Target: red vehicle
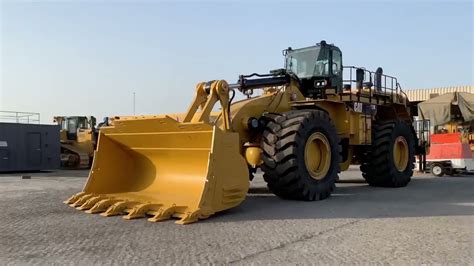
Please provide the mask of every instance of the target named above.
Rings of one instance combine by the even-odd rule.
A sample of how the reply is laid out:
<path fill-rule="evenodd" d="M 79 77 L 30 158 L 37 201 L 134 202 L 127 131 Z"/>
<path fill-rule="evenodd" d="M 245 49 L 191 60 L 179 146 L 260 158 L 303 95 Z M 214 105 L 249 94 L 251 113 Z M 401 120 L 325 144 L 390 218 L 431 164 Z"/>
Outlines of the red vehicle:
<path fill-rule="evenodd" d="M 472 152 L 468 140 L 464 137 L 462 133 L 448 133 L 444 134 L 433 134 L 430 136 L 431 146 L 426 158 L 427 162 L 427 169 L 430 169 L 432 174 L 436 176 L 443 176 L 444 174 L 453 175 L 459 173 L 474 172 L 474 164 Z"/>

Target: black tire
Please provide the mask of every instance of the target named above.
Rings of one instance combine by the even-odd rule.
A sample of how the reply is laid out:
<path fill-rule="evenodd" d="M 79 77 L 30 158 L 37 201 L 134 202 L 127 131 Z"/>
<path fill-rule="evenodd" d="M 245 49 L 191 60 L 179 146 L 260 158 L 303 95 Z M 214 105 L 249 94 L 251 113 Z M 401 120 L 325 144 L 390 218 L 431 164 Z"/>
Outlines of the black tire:
<path fill-rule="evenodd" d="M 311 201 L 324 199 L 330 196 L 335 187 L 335 182 L 338 178 L 340 158 L 340 151 L 339 138 L 336 129 L 329 116 L 326 112 L 317 110 L 297 110 L 279 114 L 266 114 L 267 122 L 263 135 L 262 142 L 263 155 L 262 156 L 263 162 L 262 169 L 264 173 L 264 179 L 267 183 L 269 190 L 281 198 L 304 200 Z M 326 138 L 331 152 L 329 169 L 327 170 L 326 175 L 318 180 L 311 176 L 306 166 L 305 159 L 305 148 L 306 142 L 311 135 L 318 132 Z"/>
<path fill-rule="evenodd" d="M 445 174 L 445 170 L 442 164 L 436 163 L 432 163 L 430 167 L 431 174 L 435 175 L 433 176 L 441 177 Z"/>
<path fill-rule="evenodd" d="M 410 182 L 412 178 L 415 159 L 415 138 L 409 125 L 402 121 L 385 121 L 383 122 L 374 123 L 372 130 L 373 134 L 372 145 L 366 154 L 365 158 L 360 167 L 362 174 L 365 179 L 371 186 L 392 187 L 404 187 Z M 393 152 L 395 141 L 400 135 L 406 140 L 408 147 L 408 161 L 405 168 L 401 171 L 397 169 L 394 160 Z"/>

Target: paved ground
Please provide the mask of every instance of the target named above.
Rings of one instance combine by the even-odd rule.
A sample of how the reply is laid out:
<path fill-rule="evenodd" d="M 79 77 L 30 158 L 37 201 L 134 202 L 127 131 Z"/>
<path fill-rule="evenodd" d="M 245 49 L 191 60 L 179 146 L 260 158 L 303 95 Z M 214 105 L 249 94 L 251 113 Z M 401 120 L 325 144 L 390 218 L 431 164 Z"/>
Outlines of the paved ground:
<path fill-rule="evenodd" d="M 169 221 L 158 223 L 148 223 L 145 219 L 126 221 L 119 217 L 106 218 L 77 211 L 61 202 L 70 195 L 80 190 L 85 181 L 86 171 L 65 171 L 33 174 L 31 179 L 22 179 L 16 174 L 0 175 L 0 256 L 2 263 L 13 264 L 37 263 L 44 264 L 100 264 L 164 263 L 169 264 L 225 263 L 246 264 L 360 264 L 373 263 L 416 264 L 427 263 L 474 264 L 474 177 L 445 177 L 417 176 L 408 187 L 399 189 L 371 188 L 361 181 L 360 172 L 353 170 L 343 174 L 344 183 L 339 183 L 337 191 L 331 198 L 320 202 L 283 201 L 259 188 L 241 206 L 195 224 L 181 226 Z M 253 187 L 263 187 L 263 180 L 257 179 Z"/>

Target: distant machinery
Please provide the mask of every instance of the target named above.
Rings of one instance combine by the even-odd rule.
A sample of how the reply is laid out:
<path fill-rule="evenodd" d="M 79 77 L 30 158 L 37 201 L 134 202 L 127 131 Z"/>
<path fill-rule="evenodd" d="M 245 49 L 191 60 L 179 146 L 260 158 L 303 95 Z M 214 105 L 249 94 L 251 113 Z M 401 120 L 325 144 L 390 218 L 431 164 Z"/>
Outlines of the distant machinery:
<path fill-rule="evenodd" d="M 91 166 L 94 153 L 95 146 L 97 142 L 97 130 L 95 126 L 97 120 L 92 116 L 54 116 L 54 122 L 60 125 L 61 158 L 61 166 L 69 168 L 88 168 Z"/>

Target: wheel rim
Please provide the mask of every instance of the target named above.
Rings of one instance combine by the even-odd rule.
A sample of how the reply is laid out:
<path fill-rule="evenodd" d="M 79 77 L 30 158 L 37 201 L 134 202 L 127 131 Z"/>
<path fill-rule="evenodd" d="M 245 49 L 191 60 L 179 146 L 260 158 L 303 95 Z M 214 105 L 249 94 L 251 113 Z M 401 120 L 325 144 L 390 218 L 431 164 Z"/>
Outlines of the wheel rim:
<path fill-rule="evenodd" d="M 409 151 L 408 144 L 406 140 L 403 136 L 400 136 L 396 138 L 394 145 L 393 153 L 394 163 L 396 168 L 399 172 L 403 172 L 407 167 L 409 159 Z"/>
<path fill-rule="evenodd" d="M 433 167 L 433 174 L 438 175 L 440 175 L 442 171 L 442 168 L 440 166 L 436 165 L 434 166 Z"/>
<path fill-rule="evenodd" d="M 322 180 L 327 174 L 329 170 L 331 161 L 331 151 L 329 142 L 325 135 L 319 132 L 315 132 L 307 140 L 305 147 L 305 161 L 306 167 L 311 177 L 316 180 Z"/>

